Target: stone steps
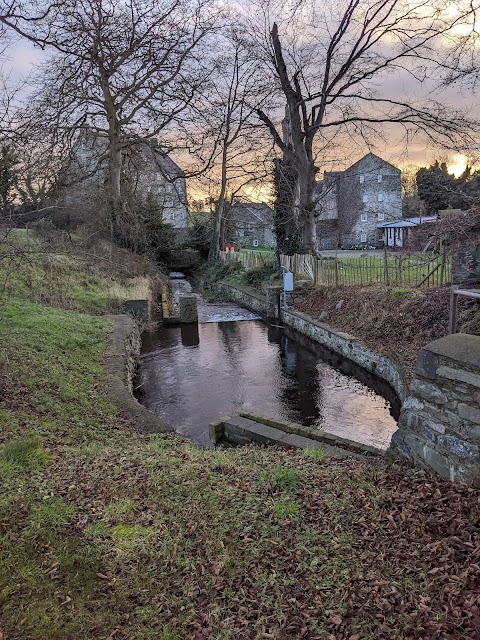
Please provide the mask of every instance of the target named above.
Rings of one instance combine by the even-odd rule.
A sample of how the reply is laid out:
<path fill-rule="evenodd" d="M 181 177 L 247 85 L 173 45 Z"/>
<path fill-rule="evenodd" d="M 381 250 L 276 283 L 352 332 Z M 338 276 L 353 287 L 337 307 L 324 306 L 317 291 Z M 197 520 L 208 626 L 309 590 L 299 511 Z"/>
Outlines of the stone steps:
<path fill-rule="evenodd" d="M 286 432 L 280 429 L 239 415 L 226 417 L 217 423 L 211 424 L 211 433 L 215 443 L 223 442 L 241 446 L 254 443 L 304 449 L 308 448 L 315 449 L 322 449 L 327 457 L 346 458 L 353 458 L 364 461 L 368 460 L 367 456 L 313 439 L 300 435 Z"/>

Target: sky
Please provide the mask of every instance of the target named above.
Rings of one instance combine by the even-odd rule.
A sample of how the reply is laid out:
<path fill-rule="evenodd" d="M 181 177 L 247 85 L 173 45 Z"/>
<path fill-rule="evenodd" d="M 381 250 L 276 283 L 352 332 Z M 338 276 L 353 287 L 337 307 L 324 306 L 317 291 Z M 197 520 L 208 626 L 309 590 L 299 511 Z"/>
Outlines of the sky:
<path fill-rule="evenodd" d="M 417 139 L 405 145 L 402 131 L 391 126 L 388 131 L 386 140 L 377 142 L 375 147 L 371 149 L 356 146 L 343 155 L 344 157 L 336 162 L 336 166 L 327 166 L 327 170 L 342 170 L 356 161 L 370 150 L 395 165 L 401 167 L 407 165 L 427 166 L 435 160 L 446 161 L 448 170 L 456 176 L 460 175 L 471 161 L 463 153 L 447 153 L 442 149 L 435 149 L 433 145 L 425 140 Z M 18 80 L 27 77 L 36 63 L 46 58 L 47 54 L 27 41 L 17 41 L 12 45 L 7 54 L 7 58 L 2 64 L 4 75 L 10 74 L 12 81 Z M 463 106 L 470 103 L 470 111 L 480 114 L 480 110 L 476 105 L 477 97 L 465 88 L 455 88 L 444 91 L 435 98 L 447 100 L 449 104 Z M 410 87 L 400 84 L 397 77 L 389 77 L 383 82 L 381 88 L 382 94 L 388 96 L 400 92 L 408 94 Z M 28 82 L 25 89 L 28 90 Z"/>

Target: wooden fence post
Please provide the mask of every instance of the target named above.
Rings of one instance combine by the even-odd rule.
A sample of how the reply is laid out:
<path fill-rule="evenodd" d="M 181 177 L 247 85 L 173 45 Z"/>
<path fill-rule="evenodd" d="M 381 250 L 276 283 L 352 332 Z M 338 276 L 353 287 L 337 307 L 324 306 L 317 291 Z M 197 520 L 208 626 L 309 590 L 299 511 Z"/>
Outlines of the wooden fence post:
<path fill-rule="evenodd" d="M 458 297 L 455 293 L 459 286 L 452 286 L 450 292 L 450 306 L 449 329 L 449 334 L 453 334 L 456 333 L 457 309 L 457 305 Z"/>

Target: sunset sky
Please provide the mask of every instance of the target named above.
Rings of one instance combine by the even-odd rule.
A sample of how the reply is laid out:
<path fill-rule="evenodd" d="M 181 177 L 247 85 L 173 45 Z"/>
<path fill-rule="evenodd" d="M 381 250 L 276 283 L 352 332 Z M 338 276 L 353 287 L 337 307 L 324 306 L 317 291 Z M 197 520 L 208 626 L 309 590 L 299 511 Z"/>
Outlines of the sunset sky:
<path fill-rule="evenodd" d="M 320 177 L 324 170 L 343 170 L 370 151 L 375 153 L 400 168 L 406 165 L 426 166 L 437 160 L 446 161 L 449 172 L 456 176 L 460 175 L 468 164 L 476 166 L 476 159 L 469 154 L 469 157 L 461 153 L 448 152 L 444 149 L 437 148 L 429 141 L 418 138 L 406 144 L 403 138 L 403 131 L 392 126 L 387 129 L 386 141 L 380 141 L 371 149 L 357 145 L 329 161 L 328 166 L 321 168 Z M 35 64 L 47 57 L 47 53 L 25 41 L 17 41 L 11 48 L 3 65 L 4 74 L 9 75 L 13 81 L 25 80 L 32 71 Z M 443 98 L 451 104 L 461 106 L 469 105 L 471 112 L 478 112 L 476 96 L 467 88 L 454 88 L 445 91 L 440 95 L 436 95 L 437 100 Z M 404 85 L 405 81 L 390 77 L 385 80 L 381 87 L 381 91 L 387 96 L 410 91 L 410 87 Z M 249 189 L 250 195 L 253 199 L 265 199 L 268 188 L 260 187 Z M 28 80 L 25 86 L 25 92 L 28 92 Z"/>

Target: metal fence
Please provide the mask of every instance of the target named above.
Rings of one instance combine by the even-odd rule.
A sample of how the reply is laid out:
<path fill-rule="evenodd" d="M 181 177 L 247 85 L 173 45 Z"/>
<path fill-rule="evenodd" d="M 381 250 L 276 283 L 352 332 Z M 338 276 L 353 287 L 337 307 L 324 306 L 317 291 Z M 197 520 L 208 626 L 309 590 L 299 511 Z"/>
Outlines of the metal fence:
<path fill-rule="evenodd" d="M 315 285 L 334 286 L 345 286 L 379 284 L 400 287 L 427 287 L 447 285 L 451 283 L 451 258 L 445 254 L 423 253 L 410 254 L 384 251 L 383 256 L 335 257 L 319 257 L 307 255 L 280 256 L 280 264 L 300 277 L 312 280 Z M 242 252 L 221 254 L 224 260 L 232 260 L 240 262 L 246 270 L 274 264 L 276 259 L 274 254 L 269 252 L 243 251 Z"/>

